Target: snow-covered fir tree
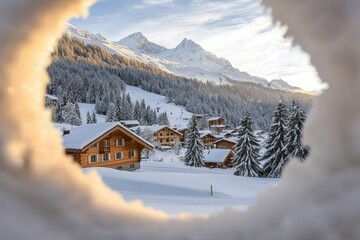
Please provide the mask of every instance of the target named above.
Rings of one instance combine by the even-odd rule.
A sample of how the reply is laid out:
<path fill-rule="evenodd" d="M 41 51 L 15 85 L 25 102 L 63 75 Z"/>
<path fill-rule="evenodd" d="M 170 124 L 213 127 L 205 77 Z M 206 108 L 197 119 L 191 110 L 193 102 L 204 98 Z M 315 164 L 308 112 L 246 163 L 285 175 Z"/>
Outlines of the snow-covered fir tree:
<path fill-rule="evenodd" d="M 287 123 L 288 119 L 286 106 L 281 102 L 280 102 L 277 107 L 273 114 L 273 118 L 269 135 L 269 137 L 266 142 L 266 147 L 265 145 L 266 150 L 264 155 L 261 160 L 264 162 L 263 169 L 263 176 L 271 178 L 280 178 L 281 174 L 286 163 L 287 153 L 285 148 L 286 142 L 286 135 Z"/>
<path fill-rule="evenodd" d="M 106 122 L 114 122 L 118 121 L 116 114 L 116 109 L 115 104 L 111 103 L 110 102 L 108 109 L 108 111 L 106 115 Z"/>
<path fill-rule="evenodd" d="M 73 125 L 80 126 L 82 123 L 81 119 L 76 109 L 76 105 L 71 103 L 69 103 L 63 108 L 62 113 L 62 118 L 64 123 L 67 123 Z"/>
<path fill-rule="evenodd" d="M 310 150 L 308 146 L 304 146 L 303 141 L 303 130 L 304 124 L 306 120 L 306 115 L 302 109 L 298 105 L 294 100 L 290 113 L 286 137 L 287 141 L 285 148 L 287 152 L 288 158 L 297 157 L 300 161 L 304 161 L 308 155 Z"/>
<path fill-rule="evenodd" d="M 184 161 L 185 165 L 197 167 L 200 167 L 204 165 L 204 157 L 203 153 L 204 147 L 203 143 L 200 138 L 200 134 L 197 125 L 196 119 L 193 117 L 189 125 L 189 131 L 186 137 L 186 142 L 187 150 L 185 154 Z"/>
<path fill-rule="evenodd" d="M 161 125 L 169 125 L 169 122 L 168 117 L 166 112 L 162 112 L 164 113 L 159 114 L 158 119 L 158 124 Z"/>
<path fill-rule="evenodd" d="M 92 123 L 97 123 L 97 120 L 95 111 L 92 111 Z"/>
<path fill-rule="evenodd" d="M 87 113 L 87 124 L 92 124 L 93 122 L 92 115 L 91 117 L 89 110 Z"/>
<path fill-rule="evenodd" d="M 258 177 L 262 174 L 262 169 L 259 163 L 259 151 L 260 145 L 253 132 L 253 123 L 249 112 L 247 111 L 244 118 L 241 122 L 238 137 L 238 141 L 235 148 L 234 162 L 235 168 L 234 175 L 250 177 Z"/>
<path fill-rule="evenodd" d="M 134 107 L 134 119 L 139 121 L 140 123 L 141 121 L 143 116 L 142 115 L 141 106 L 139 101 L 137 100 Z"/>

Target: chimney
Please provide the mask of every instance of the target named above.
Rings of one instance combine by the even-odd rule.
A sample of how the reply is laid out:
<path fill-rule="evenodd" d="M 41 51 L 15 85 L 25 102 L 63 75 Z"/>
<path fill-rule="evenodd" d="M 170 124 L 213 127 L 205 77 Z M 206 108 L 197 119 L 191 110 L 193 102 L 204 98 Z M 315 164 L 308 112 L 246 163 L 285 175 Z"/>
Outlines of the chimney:
<path fill-rule="evenodd" d="M 70 134 L 71 130 L 69 129 L 64 128 L 62 129 L 63 135 L 63 136 L 66 135 Z"/>

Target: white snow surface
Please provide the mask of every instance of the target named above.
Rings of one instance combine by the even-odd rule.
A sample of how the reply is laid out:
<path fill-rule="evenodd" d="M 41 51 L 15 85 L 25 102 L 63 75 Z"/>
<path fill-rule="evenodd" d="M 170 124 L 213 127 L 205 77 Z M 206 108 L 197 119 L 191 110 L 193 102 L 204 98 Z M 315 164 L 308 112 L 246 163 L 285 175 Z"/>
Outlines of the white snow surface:
<path fill-rule="evenodd" d="M 94 110 L 95 112 L 95 104 L 83 103 L 78 103 L 79 106 L 81 119 L 83 124 L 86 124 L 87 122 L 87 112 L 91 113 L 89 114 L 91 115 Z M 96 114 L 96 118 L 98 123 L 101 123 L 106 122 L 106 116 L 104 115 Z"/>
<path fill-rule="evenodd" d="M 179 157 L 171 150 L 164 152 L 156 151 L 156 154 L 152 157 L 152 161 L 142 161 L 140 170 L 133 172 L 120 171 L 112 169 L 103 168 L 83 169 L 85 173 L 96 171 L 110 188 L 122 194 L 125 199 L 130 201 L 138 199 L 142 200 L 146 206 L 162 210 L 168 214 L 174 216 L 185 213 L 192 214 L 199 216 L 207 216 L 211 214 L 219 213 L 226 207 L 241 211 L 245 210 L 251 205 L 255 203 L 258 195 L 279 182 L 279 179 L 266 179 L 239 177 L 232 175 L 233 169 L 215 169 L 188 167 L 178 159 L 185 153 L 184 149 Z M 220 149 L 214 149 L 208 159 L 212 162 L 218 162 L 217 159 L 223 158 L 231 151 Z M 214 195 L 210 197 L 210 185 L 213 186 Z"/>

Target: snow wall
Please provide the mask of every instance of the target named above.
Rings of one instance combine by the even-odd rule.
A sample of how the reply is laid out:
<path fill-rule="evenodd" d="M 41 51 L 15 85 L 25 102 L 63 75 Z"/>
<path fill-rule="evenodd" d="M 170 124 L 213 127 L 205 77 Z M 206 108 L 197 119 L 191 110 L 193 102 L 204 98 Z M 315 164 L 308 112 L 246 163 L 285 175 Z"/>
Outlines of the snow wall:
<path fill-rule="evenodd" d="M 164 213 L 144 207 L 140 202 L 127 203 L 118 195 L 105 186 L 97 174 L 84 175 L 80 170 L 62 151 L 61 138 L 50 123 L 50 112 L 43 108 L 44 92 L 48 77 L 45 70 L 48 63 L 51 48 L 62 31 L 63 24 L 72 16 L 84 16 L 91 0 L 2 0 L 0 4 L 0 107 L 3 111 L 0 120 L 0 239 L 150 239 L 211 239 L 360 239 L 360 209 L 359 205 L 360 193 L 360 83 L 359 75 L 360 63 L 360 2 L 356 0 L 264 0 L 265 4 L 272 7 L 274 18 L 289 26 L 289 33 L 312 57 L 312 63 L 316 66 L 320 77 L 331 86 L 315 103 L 305 130 L 305 138 L 312 148 L 312 153 L 305 165 L 293 160 L 286 170 L 280 184 L 259 197 L 258 202 L 243 214 L 228 210 L 221 214 L 204 219 L 196 219 L 189 216 L 170 219 Z"/>

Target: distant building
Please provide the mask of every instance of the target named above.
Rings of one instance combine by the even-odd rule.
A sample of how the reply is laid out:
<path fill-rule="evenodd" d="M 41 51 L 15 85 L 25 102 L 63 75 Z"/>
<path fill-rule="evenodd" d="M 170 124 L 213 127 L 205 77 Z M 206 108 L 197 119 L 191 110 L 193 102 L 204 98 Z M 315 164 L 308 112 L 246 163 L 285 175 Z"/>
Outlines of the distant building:
<path fill-rule="evenodd" d="M 119 122 L 121 123 L 121 124 L 128 128 L 137 127 L 135 126 L 140 126 L 140 122 L 136 120 L 124 120 Z"/>
<path fill-rule="evenodd" d="M 212 131 L 208 130 L 202 130 L 204 131 L 200 131 L 200 138 L 206 147 L 211 148 L 213 147 L 213 143 L 217 140 L 216 135 L 215 137 L 212 133 Z"/>
<path fill-rule="evenodd" d="M 214 142 L 215 147 L 218 149 L 229 149 L 234 151 L 235 150 L 236 142 L 237 144 L 237 139 L 235 138 L 225 138 L 218 140 Z"/>
<path fill-rule="evenodd" d="M 226 149 L 207 149 L 209 150 L 204 150 L 204 162 L 206 167 L 211 168 L 230 168 L 233 166 L 232 163 L 234 154 L 232 150 Z"/>
<path fill-rule="evenodd" d="M 207 120 L 209 127 L 209 129 L 215 132 L 219 133 L 225 130 L 229 130 L 230 128 L 230 126 L 224 124 L 225 119 L 221 117 L 210 117 L 212 118 L 208 118 Z"/>
<path fill-rule="evenodd" d="M 54 109 L 57 107 L 58 102 L 58 98 L 56 96 L 48 95 L 50 94 L 45 94 L 45 105 L 47 108 Z"/>
<path fill-rule="evenodd" d="M 183 134 L 170 127 L 166 125 L 153 125 L 151 126 L 140 126 L 131 128 L 131 130 L 136 131 L 139 129 L 142 131 L 146 130 L 150 131 L 153 137 L 153 140 L 159 144 L 161 146 L 171 146 L 169 147 L 175 146 L 178 142 L 179 144 L 181 137 L 182 139 Z"/>
<path fill-rule="evenodd" d="M 63 144 L 67 155 L 71 155 L 75 161 L 83 168 L 94 167 L 107 167 L 122 170 L 135 170 L 140 168 L 141 152 L 145 149 L 152 150 L 154 146 L 119 123 L 111 122 L 107 122 L 105 123 L 87 124 L 76 127 L 71 130 L 67 129 L 63 136 Z"/>

